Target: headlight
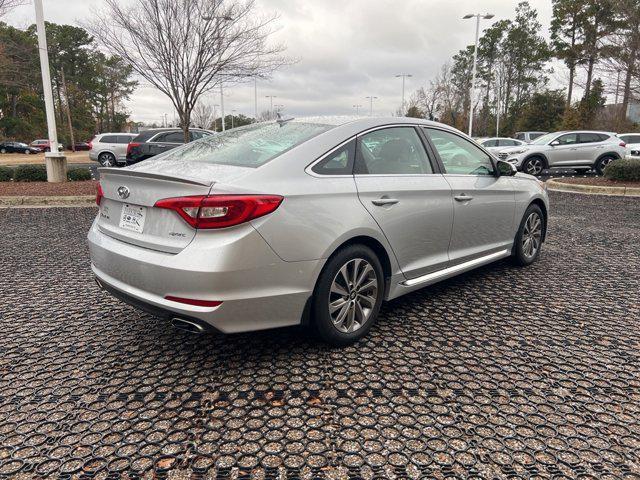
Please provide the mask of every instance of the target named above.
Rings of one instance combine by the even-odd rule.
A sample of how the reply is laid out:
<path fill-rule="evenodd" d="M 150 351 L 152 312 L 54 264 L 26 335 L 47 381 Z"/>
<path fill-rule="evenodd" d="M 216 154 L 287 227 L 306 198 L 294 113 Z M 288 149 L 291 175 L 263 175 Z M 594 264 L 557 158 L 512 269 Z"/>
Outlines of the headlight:
<path fill-rule="evenodd" d="M 512 155 L 518 155 L 526 152 L 528 150 L 526 149 L 520 149 L 522 150 L 517 150 L 509 153 Z"/>

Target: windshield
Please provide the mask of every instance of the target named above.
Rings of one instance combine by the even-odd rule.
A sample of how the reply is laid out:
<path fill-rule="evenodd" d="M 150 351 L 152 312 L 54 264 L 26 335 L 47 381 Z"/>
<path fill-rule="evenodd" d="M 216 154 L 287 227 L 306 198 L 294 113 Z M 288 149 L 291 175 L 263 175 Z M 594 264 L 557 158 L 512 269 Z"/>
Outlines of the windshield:
<path fill-rule="evenodd" d="M 553 140 L 558 134 L 559 133 L 550 133 L 545 135 L 544 135 L 531 142 L 531 144 L 540 145 L 546 144 Z"/>
<path fill-rule="evenodd" d="M 332 128 L 330 125 L 293 122 L 279 124 L 275 122 L 257 124 L 246 126 L 209 136 L 158 156 L 157 160 L 195 162 L 257 168 L 292 148 Z"/>

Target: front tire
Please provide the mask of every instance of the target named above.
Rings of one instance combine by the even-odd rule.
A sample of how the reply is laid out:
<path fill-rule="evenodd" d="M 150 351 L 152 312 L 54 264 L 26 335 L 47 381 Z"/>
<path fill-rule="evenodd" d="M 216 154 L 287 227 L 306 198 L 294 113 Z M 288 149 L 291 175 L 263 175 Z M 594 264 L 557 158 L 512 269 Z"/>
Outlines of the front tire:
<path fill-rule="evenodd" d="M 0 149 L 0 153 L 3 154 L 7 153 L 7 150 L 5 148 L 1 148 L 3 149 Z"/>
<path fill-rule="evenodd" d="M 597 160 L 595 167 L 596 172 L 600 175 L 604 175 L 604 171 L 607 165 L 611 163 L 612 161 L 616 160 L 616 158 L 610 155 L 606 155 Z"/>
<path fill-rule="evenodd" d="M 114 155 L 110 153 L 105 152 L 103 153 L 102 153 L 98 156 L 98 160 L 101 166 L 106 167 L 113 167 L 117 165 L 116 160 Z"/>
<path fill-rule="evenodd" d="M 31 151 L 27 149 L 28 150 L 24 150 L 24 154 L 31 154 Z"/>
<path fill-rule="evenodd" d="M 535 176 L 539 176 L 545 168 L 545 164 L 544 160 L 540 157 L 531 157 L 525 160 L 522 166 L 522 172 Z"/>
<path fill-rule="evenodd" d="M 544 215 L 541 209 L 538 205 L 532 204 L 527 209 L 523 217 L 517 234 L 515 239 L 514 252 L 513 256 L 515 263 L 521 266 L 527 266 L 533 264 L 538 258 L 540 254 L 542 243 L 544 224 Z"/>
<path fill-rule="evenodd" d="M 363 245 L 353 245 L 340 250 L 329 259 L 318 279 L 314 293 L 312 308 L 314 326 L 320 338 L 331 345 L 342 346 L 354 343 L 366 335 L 377 318 L 384 295 L 384 276 L 381 264 L 375 253 L 369 248 Z"/>

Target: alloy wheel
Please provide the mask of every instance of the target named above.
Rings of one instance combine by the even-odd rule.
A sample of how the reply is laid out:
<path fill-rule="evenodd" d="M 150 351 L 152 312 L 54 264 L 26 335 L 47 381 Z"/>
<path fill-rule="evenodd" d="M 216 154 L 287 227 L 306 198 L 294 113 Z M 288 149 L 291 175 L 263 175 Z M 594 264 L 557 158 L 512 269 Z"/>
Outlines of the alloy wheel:
<path fill-rule="evenodd" d="M 105 167 L 112 167 L 114 164 L 113 160 L 111 155 L 107 154 L 101 154 L 99 158 L 100 164 Z"/>
<path fill-rule="evenodd" d="M 542 220 L 537 212 L 532 212 L 527 219 L 524 226 L 522 238 L 522 249 L 523 255 L 530 259 L 534 257 L 540 248 L 542 236 Z"/>
<path fill-rule="evenodd" d="M 526 173 L 532 175 L 536 176 L 540 174 L 542 172 L 544 165 L 542 160 L 538 158 L 533 158 L 529 160 L 528 161 L 526 167 Z"/>
<path fill-rule="evenodd" d="M 345 333 L 355 332 L 364 326 L 373 312 L 378 296 L 378 278 L 375 270 L 369 262 L 361 258 L 350 260 L 342 266 L 334 278 L 329 294 L 329 313 L 334 326 L 339 331 Z"/>
<path fill-rule="evenodd" d="M 615 159 L 611 157 L 605 157 L 600 160 L 600 170 L 604 172 L 605 168 Z"/>

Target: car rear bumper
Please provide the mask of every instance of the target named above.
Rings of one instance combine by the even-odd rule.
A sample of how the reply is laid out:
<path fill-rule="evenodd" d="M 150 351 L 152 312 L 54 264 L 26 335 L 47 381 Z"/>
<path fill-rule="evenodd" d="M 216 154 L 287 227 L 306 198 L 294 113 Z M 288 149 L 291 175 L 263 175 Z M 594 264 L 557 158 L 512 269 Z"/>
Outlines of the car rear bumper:
<path fill-rule="evenodd" d="M 234 333 L 295 325 L 301 322 L 305 306 L 313 291 L 316 279 L 325 261 L 284 262 L 276 255 L 251 225 L 243 225 L 248 233 L 236 242 L 225 244 L 223 234 L 220 242 L 210 235 L 197 235 L 191 243 L 178 254 L 158 252 L 119 241 L 102 233 L 94 223 L 88 237 L 93 272 L 99 282 L 107 291 L 129 304 L 163 318 L 196 319 L 223 333 Z M 165 299 L 169 295 L 183 298 L 222 301 L 217 307 L 204 307 L 185 304 Z"/>

